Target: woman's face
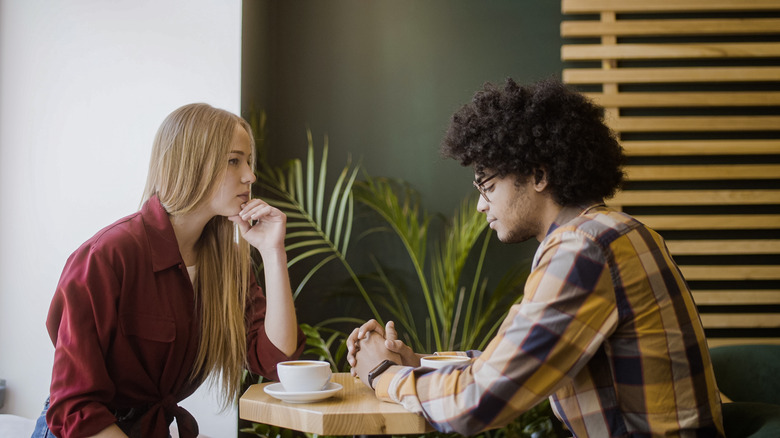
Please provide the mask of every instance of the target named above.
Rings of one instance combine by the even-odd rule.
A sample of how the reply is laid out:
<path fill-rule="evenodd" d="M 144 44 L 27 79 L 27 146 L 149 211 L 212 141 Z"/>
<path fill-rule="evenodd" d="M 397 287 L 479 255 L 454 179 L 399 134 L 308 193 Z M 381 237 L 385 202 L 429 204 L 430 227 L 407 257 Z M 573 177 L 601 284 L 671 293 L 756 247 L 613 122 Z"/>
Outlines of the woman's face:
<path fill-rule="evenodd" d="M 236 123 L 229 153 L 225 158 L 227 167 L 223 177 L 218 184 L 209 204 L 214 215 L 229 217 L 239 213 L 243 204 L 249 201 L 251 185 L 256 179 L 251 165 L 253 157 L 249 135 L 240 125 Z"/>

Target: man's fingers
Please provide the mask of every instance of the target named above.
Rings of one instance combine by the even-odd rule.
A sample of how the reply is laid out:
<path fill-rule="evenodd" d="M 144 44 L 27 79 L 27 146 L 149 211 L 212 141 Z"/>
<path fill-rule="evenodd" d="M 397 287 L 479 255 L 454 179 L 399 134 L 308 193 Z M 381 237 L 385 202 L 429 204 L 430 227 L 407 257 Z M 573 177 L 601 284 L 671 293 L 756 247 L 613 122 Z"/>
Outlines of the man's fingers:
<path fill-rule="evenodd" d="M 384 330 L 380 324 L 376 320 L 372 319 L 365 323 L 359 328 L 359 332 L 357 338 L 360 339 L 364 339 L 367 333 L 374 331 L 378 333 L 383 337 L 385 336 Z"/>
<path fill-rule="evenodd" d="M 385 338 L 388 340 L 397 340 L 398 338 L 397 332 L 394 326 L 394 322 L 392 321 L 388 321 L 385 327 Z"/>
<path fill-rule="evenodd" d="M 354 367 L 356 363 L 356 353 L 359 349 L 358 336 L 358 328 L 355 328 L 348 337 L 346 341 L 347 349 L 348 349 L 347 360 L 350 365 Z"/>
<path fill-rule="evenodd" d="M 352 352 L 355 348 L 357 346 L 357 342 L 359 338 L 359 329 L 355 328 L 350 334 L 348 337 L 346 342 L 347 346 L 349 352 Z"/>
<path fill-rule="evenodd" d="M 402 340 L 388 340 L 390 339 L 386 340 L 385 345 L 387 349 L 396 353 L 401 353 L 405 345 Z"/>

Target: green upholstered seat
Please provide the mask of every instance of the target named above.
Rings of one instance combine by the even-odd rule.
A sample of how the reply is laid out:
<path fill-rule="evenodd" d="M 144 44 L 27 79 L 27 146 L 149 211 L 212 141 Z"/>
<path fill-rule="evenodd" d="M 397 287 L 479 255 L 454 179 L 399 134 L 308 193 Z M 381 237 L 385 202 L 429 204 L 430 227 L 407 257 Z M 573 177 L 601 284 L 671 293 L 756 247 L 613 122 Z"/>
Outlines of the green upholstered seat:
<path fill-rule="evenodd" d="M 721 393 L 734 402 L 723 404 L 724 425 L 727 438 L 780 438 L 780 345 L 730 345 L 710 348 L 717 383 Z"/>
<path fill-rule="evenodd" d="M 734 402 L 759 402 L 780 405 L 780 345 L 729 345 L 710 348 L 710 352 L 718 386 L 721 392 Z"/>
<path fill-rule="evenodd" d="M 725 432 L 727 438 L 776 438 L 780 437 L 780 406 L 766 403 L 736 402 L 723 404 L 723 412 Z"/>

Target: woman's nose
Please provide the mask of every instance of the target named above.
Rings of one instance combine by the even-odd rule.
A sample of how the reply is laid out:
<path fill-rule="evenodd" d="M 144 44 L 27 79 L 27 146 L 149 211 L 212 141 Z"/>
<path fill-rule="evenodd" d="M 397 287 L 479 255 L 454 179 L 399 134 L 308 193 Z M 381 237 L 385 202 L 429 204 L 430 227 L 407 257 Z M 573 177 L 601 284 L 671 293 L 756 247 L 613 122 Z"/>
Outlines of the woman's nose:
<path fill-rule="evenodd" d="M 252 167 L 247 166 L 247 169 L 244 174 L 242 178 L 242 182 L 246 184 L 252 184 L 257 180 L 256 176 L 251 168 Z"/>

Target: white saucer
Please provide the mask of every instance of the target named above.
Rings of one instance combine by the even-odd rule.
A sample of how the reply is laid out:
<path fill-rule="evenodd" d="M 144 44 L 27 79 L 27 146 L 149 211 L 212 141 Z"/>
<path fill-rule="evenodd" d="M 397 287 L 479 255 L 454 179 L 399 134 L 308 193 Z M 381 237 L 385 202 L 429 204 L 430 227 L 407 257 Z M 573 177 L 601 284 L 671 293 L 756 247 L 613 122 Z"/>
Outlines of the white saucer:
<path fill-rule="evenodd" d="M 276 398 L 289 403 L 303 403 L 317 401 L 330 397 L 343 388 L 342 385 L 334 382 L 329 382 L 321 391 L 301 392 L 289 392 L 285 391 L 281 383 L 275 383 L 267 385 L 263 388 L 266 393 Z"/>

